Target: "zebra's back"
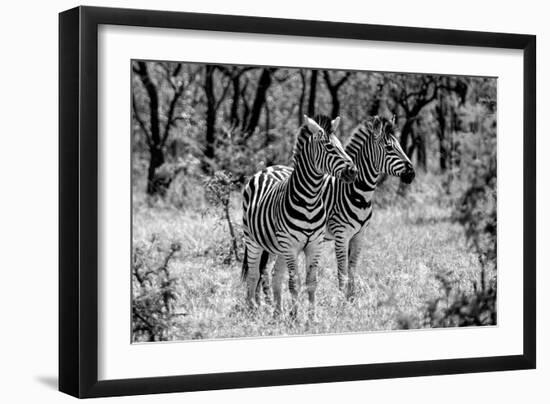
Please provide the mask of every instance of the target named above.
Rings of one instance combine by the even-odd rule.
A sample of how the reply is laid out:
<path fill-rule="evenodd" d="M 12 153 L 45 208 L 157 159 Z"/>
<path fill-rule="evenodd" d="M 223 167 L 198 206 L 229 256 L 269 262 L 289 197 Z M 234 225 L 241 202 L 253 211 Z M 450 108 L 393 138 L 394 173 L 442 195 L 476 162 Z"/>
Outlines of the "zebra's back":
<path fill-rule="evenodd" d="M 345 237 L 351 237 L 362 231 L 367 226 L 372 214 L 372 191 L 361 192 L 357 189 L 362 187 L 359 180 L 352 184 L 346 184 L 333 177 L 326 177 L 323 189 L 323 198 L 327 213 L 327 226 L 326 239 L 332 239 L 338 234 L 345 235 Z"/>
<path fill-rule="evenodd" d="M 243 228 L 245 236 L 259 244 L 261 247 L 272 253 L 277 253 L 280 249 L 280 244 L 277 236 L 280 231 L 280 226 L 279 215 L 276 207 L 280 205 L 286 191 L 287 181 L 286 181 L 292 172 L 291 168 L 279 165 L 266 168 L 253 175 L 247 182 L 243 190 Z"/>
<path fill-rule="evenodd" d="M 254 241 L 267 251 L 271 253 L 278 254 L 291 249 L 301 249 L 310 241 L 318 239 L 324 231 L 326 216 L 321 197 L 315 204 L 306 207 L 294 202 L 294 196 L 288 197 L 287 193 L 294 195 L 296 190 L 290 189 L 289 178 L 294 170 L 290 167 L 279 165 L 266 168 L 252 176 L 246 184 L 243 193 L 243 229 L 246 237 Z"/>

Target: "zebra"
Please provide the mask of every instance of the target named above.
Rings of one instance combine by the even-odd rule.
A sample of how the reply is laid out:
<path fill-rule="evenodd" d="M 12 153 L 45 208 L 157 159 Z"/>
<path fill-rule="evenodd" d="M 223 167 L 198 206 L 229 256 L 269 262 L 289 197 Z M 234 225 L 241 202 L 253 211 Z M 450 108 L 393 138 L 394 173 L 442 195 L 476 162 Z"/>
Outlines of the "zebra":
<path fill-rule="evenodd" d="M 325 175 L 331 175 L 345 182 L 353 181 L 357 173 L 356 166 L 346 153 L 334 133 L 340 121 L 339 116 L 333 120 L 325 116 L 317 116 L 314 120 L 304 115 L 305 123 L 299 129 L 293 152 L 293 169 L 285 166 L 274 166 L 266 168 L 252 176 L 247 182 L 243 190 L 243 222 L 245 253 L 242 270 L 242 279 L 246 280 L 248 305 L 252 308 L 259 304 L 260 266 L 265 266 L 265 260 L 270 254 L 282 258 L 289 272 L 289 289 L 292 299 L 291 318 L 295 319 L 297 315 L 296 261 L 298 253 L 304 251 L 306 258 L 306 284 L 309 298 L 310 316 L 314 317 L 317 269 L 326 220 L 326 214 L 322 197 L 322 191 Z M 281 287 L 274 289 L 275 313 L 282 313 Z"/>
<path fill-rule="evenodd" d="M 382 173 L 400 177 L 404 183 L 410 184 L 415 176 L 414 166 L 402 149 L 395 135 L 395 117 L 390 120 L 383 117 L 373 116 L 364 121 L 355 128 L 345 150 L 355 163 L 359 173 L 352 183 L 330 176 L 325 176 L 323 184 L 323 201 L 327 214 L 325 240 L 334 240 L 338 272 L 338 287 L 350 300 L 354 294 L 354 274 L 360 253 L 362 236 L 372 216 L 372 197 L 377 185 L 378 176 Z M 273 269 L 274 277 L 274 290 L 284 273 L 285 262 L 278 258 Z M 267 279 L 266 269 L 267 257 L 262 257 L 260 271 L 263 279 Z M 264 293 L 269 293 L 268 281 L 263 281 Z M 282 173 L 273 173 L 273 175 L 283 175 Z M 287 168 L 283 174 L 288 175 Z"/>
<path fill-rule="evenodd" d="M 323 199 L 327 210 L 326 239 L 335 241 L 335 252 L 338 270 L 338 287 L 349 299 L 353 298 L 355 290 L 355 269 L 360 255 L 362 238 L 372 216 L 372 199 L 380 173 L 400 177 L 405 184 L 410 184 L 415 176 L 415 170 L 410 160 L 404 151 L 395 135 L 395 116 L 390 120 L 383 117 L 375 116 L 368 119 L 355 128 L 345 149 L 357 166 L 358 172 L 357 177 L 353 183 L 347 184 L 334 177 L 326 177 L 323 188 Z"/>

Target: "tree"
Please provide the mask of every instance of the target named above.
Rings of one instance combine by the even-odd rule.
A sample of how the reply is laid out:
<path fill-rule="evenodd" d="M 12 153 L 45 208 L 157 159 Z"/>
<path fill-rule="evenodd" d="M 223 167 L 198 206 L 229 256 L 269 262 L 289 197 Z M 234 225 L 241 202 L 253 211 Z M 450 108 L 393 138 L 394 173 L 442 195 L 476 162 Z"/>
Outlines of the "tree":
<path fill-rule="evenodd" d="M 146 92 L 148 100 L 148 122 L 143 117 L 136 99 L 136 92 L 132 92 L 132 109 L 133 115 L 145 137 L 150 156 L 147 174 L 147 194 L 152 195 L 159 194 L 163 197 L 172 178 L 159 174 L 158 170 L 165 162 L 165 148 L 170 131 L 177 121 L 176 108 L 187 84 L 180 76 L 182 68 L 182 63 L 172 64 L 164 64 L 160 63 L 156 65 L 163 74 L 161 79 L 162 83 L 154 81 L 145 61 L 138 61 L 132 64 L 133 71 L 139 79 Z M 167 84 L 170 88 L 165 116 L 161 118 L 160 93 L 167 93 L 161 88 Z"/>
<path fill-rule="evenodd" d="M 317 84 L 318 70 L 314 69 L 311 70 L 310 81 L 309 94 L 308 103 L 307 114 L 311 117 L 315 115 L 315 110 L 316 90 Z"/>
<path fill-rule="evenodd" d="M 259 78 L 257 87 L 249 118 L 244 129 L 244 138 L 248 139 L 254 132 L 259 123 L 261 112 L 266 100 L 266 95 L 268 90 L 272 83 L 272 74 L 277 70 L 274 68 L 263 68 Z"/>
<path fill-rule="evenodd" d="M 333 82 L 329 71 L 325 70 L 323 72 L 323 77 L 327 88 L 331 96 L 332 104 L 331 117 L 336 118 L 340 113 L 340 102 L 338 96 L 338 92 L 341 86 L 347 81 L 351 74 L 351 72 L 345 72 L 345 74 L 338 79 Z M 334 76 L 338 75 L 335 72 Z"/>
<path fill-rule="evenodd" d="M 439 128 L 438 127 L 439 149 L 439 164 L 441 172 L 446 172 L 449 158 L 449 148 L 447 144 L 447 120 L 448 110 L 447 99 L 441 93 L 438 98 L 438 102 L 435 108 L 435 113 Z"/>
<path fill-rule="evenodd" d="M 452 140 L 449 138 L 450 134 L 456 131 L 457 111 L 460 105 L 465 104 L 468 87 L 466 80 L 458 77 L 446 76 L 442 76 L 438 78 L 438 99 L 434 109 L 435 116 L 438 126 L 437 132 L 439 143 L 439 166 L 442 173 L 446 172 L 452 156 Z"/>
<path fill-rule="evenodd" d="M 211 171 L 212 165 L 215 155 L 215 149 L 216 133 L 215 135 L 216 117 L 217 111 L 225 97 L 229 88 L 229 83 L 223 86 L 222 93 L 218 98 L 215 93 L 214 76 L 216 70 L 220 70 L 220 67 L 215 65 L 205 65 L 205 74 L 204 91 L 207 103 L 206 114 L 205 149 L 204 153 L 205 161 L 202 168 L 206 171 Z"/>
<path fill-rule="evenodd" d="M 307 90 L 306 73 L 304 69 L 299 69 L 299 73 L 301 81 L 301 88 L 299 100 L 298 105 L 298 122 L 299 126 L 301 126 L 303 121 L 303 109 L 305 100 L 306 90 Z"/>
<path fill-rule="evenodd" d="M 230 109 L 230 122 L 232 129 L 237 127 L 242 123 L 240 122 L 248 117 L 245 116 L 241 118 L 239 115 L 240 100 L 244 97 L 248 83 L 247 79 L 243 85 L 241 84 L 243 75 L 255 67 L 224 66 L 222 65 L 217 67 L 230 79 L 232 91 Z"/>
<path fill-rule="evenodd" d="M 415 121 L 417 120 L 422 109 L 436 99 L 438 92 L 438 84 L 434 76 L 426 75 L 395 74 L 390 76 L 388 81 L 390 88 L 390 94 L 403 111 L 405 116 L 405 122 L 401 130 L 400 145 L 410 158 L 416 149 L 419 157 L 418 164 L 426 169 L 426 144 L 421 133 L 415 133 L 414 128 Z"/>

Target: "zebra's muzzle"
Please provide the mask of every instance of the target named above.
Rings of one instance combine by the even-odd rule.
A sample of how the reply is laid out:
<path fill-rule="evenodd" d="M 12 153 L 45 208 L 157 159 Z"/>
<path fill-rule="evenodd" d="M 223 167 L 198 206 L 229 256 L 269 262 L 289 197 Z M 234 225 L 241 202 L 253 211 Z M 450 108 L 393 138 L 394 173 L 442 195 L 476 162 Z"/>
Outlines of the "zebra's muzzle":
<path fill-rule="evenodd" d="M 408 170 L 400 176 L 401 179 L 403 183 L 408 184 L 412 183 L 415 177 L 415 173 L 414 169 L 409 169 L 411 170 Z"/>
<path fill-rule="evenodd" d="M 356 177 L 358 172 L 356 168 L 353 166 L 347 166 L 342 172 L 340 178 L 345 182 L 349 183 L 354 181 Z"/>

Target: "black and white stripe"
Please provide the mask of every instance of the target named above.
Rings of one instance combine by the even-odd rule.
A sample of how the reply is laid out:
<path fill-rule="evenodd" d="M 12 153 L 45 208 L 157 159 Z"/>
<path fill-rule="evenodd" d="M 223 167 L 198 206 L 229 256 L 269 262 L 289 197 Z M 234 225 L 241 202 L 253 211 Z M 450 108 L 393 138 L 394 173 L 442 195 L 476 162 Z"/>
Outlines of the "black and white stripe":
<path fill-rule="evenodd" d="M 323 117 L 312 119 L 305 117 L 306 123 L 299 129 L 293 154 L 293 168 L 278 166 L 269 167 L 257 173 L 246 183 L 243 193 L 243 221 L 245 248 L 245 259 L 243 265 L 243 277 L 247 282 L 247 300 L 250 306 L 255 306 L 259 297 L 256 292 L 259 285 L 261 260 L 264 267 L 267 254 L 276 255 L 288 267 L 289 279 L 289 289 L 292 299 L 291 315 L 296 316 L 297 289 L 296 280 L 296 259 L 299 252 L 304 251 L 306 256 L 306 282 L 312 314 L 314 308 L 317 270 L 320 247 L 325 232 L 326 216 L 322 190 L 326 175 L 331 175 L 343 181 L 352 181 L 356 174 L 356 167 L 334 134 L 340 118 L 333 120 Z M 281 288 L 282 276 L 274 278 L 274 294 L 277 312 L 282 310 Z"/>
<path fill-rule="evenodd" d="M 394 133 L 395 122 L 376 116 L 368 119 L 355 128 L 345 150 L 355 163 L 358 171 L 356 179 L 350 183 L 331 176 L 325 176 L 323 187 L 323 201 L 327 214 L 325 239 L 334 240 L 338 271 L 338 278 L 339 288 L 350 297 L 354 295 L 355 277 L 355 270 L 360 254 L 362 236 L 372 216 L 372 197 L 377 185 L 379 174 L 386 174 L 401 177 L 404 183 L 410 183 L 414 179 L 415 173 L 411 162 L 402 149 Z M 282 276 L 285 266 L 283 261 L 279 259 L 275 264 L 274 273 L 275 279 Z M 263 257 L 260 271 L 264 274 L 267 257 Z M 267 293 L 268 287 L 265 281 L 263 290 Z"/>
<path fill-rule="evenodd" d="M 394 121 L 375 116 L 360 124 L 353 132 L 350 140 L 345 149 L 356 165 L 358 170 L 358 176 L 353 183 L 345 183 L 334 177 L 326 177 L 323 189 L 323 199 L 328 212 L 326 238 L 335 240 L 335 249 L 338 268 L 338 281 L 340 290 L 344 292 L 350 297 L 354 295 L 355 271 L 361 248 L 362 235 L 372 216 L 372 197 L 377 185 L 378 178 L 382 173 L 400 177 L 404 183 L 411 183 L 415 174 L 413 166 L 407 156 L 403 151 L 394 133 Z"/>

